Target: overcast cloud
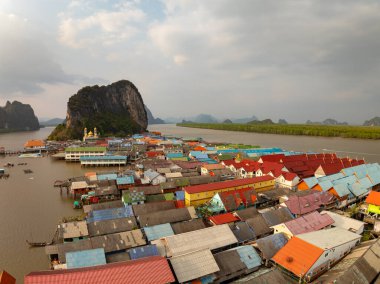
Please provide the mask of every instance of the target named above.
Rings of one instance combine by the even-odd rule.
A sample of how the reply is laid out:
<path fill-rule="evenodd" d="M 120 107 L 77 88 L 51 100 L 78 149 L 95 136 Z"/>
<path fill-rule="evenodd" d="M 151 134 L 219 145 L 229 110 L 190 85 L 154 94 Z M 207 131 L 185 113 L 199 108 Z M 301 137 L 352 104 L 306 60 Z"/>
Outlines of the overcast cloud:
<path fill-rule="evenodd" d="M 145 102 L 157 117 L 187 116 L 208 113 L 220 118 L 235 118 L 255 115 L 261 118 L 284 118 L 291 122 L 332 118 L 353 123 L 360 123 L 379 114 L 380 98 L 380 1 L 291 1 L 203 0 L 127 1 L 86 0 L 60 1 L 37 0 L 31 9 L 27 0 L 0 1 L 0 103 L 15 99 L 32 104 L 38 115 L 44 117 L 65 116 L 66 102 L 71 95 L 84 85 L 109 83 L 121 79 L 129 79 L 139 88 Z"/>

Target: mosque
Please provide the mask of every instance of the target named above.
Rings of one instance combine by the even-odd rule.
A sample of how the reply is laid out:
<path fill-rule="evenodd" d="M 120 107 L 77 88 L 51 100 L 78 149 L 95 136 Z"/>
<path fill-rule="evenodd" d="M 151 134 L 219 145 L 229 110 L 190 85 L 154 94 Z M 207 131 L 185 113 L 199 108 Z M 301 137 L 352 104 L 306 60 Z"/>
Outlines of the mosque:
<path fill-rule="evenodd" d="M 97 140 L 99 138 L 96 126 L 93 130 L 93 133 L 91 130 L 88 132 L 87 133 L 87 128 L 84 128 L 84 133 L 83 140 L 84 142 L 90 140 Z"/>

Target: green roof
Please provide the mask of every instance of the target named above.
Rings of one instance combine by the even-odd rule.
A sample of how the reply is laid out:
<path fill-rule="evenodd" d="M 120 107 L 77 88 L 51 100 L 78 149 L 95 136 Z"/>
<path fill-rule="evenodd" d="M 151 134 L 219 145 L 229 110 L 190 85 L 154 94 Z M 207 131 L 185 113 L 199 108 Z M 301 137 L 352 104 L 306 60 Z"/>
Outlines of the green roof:
<path fill-rule="evenodd" d="M 175 157 L 173 158 L 169 158 L 170 160 L 177 161 L 187 161 L 190 159 L 187 157 Z"/>
<path fill-rule="evenodd" d="M 70 147 L 65 149 L 65 152 L 104 152 L 106 151 L 106 147 Z"/>
<path fill-rule="evenodd" d="M 174 193 L 166 193 L 165 192 L 164 197 L 166 201 L 176 200 L 175 197 Z"/>

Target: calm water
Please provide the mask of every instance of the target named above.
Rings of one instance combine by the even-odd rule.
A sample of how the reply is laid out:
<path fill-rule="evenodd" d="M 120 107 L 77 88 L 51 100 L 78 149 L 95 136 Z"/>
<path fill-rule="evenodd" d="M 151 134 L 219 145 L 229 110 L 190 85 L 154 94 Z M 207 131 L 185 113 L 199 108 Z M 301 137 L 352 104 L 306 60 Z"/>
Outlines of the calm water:
<path fill-rule="evenodd" d="M 7 162 L 13 163 L 28 162 L 27 166 L 16 166 L 12 168 L 7 168 L 11 176 L 8 180 L 0 180 L 0 269 L 5 269 L 17 278 L 18 283 L 22 283 L 23 276 L 31 271 L 48 269 L 48 261 L 43 248 L 29 248 L 25 241 L 27 239 L 38 241 L 47 241 L 51 239 L 57 224 L 62 217 L 75 215 L 80 213 L 72 209 L 72 201 L 66 199 L 64 194 L 61 198 L 58 190 L 53 187 L 53 181 L 81 175 L 86 171 L 77 164 L 67 164 L 62 161 L 54 161 L 47 157 L 23 159 L 15 157 L 1 157 L 0 162 L 0 167 Z M 243 143 L 258 145 L 265 147 L 277 146 L 288 150 L 321 152 L 325 149 L 335 150 L 342 156 L 348 155 L 352 157 L 364 158 L 368 162 L 380 162 L 380 141 L 333 138 L 291 136 L 210 130 L 199 129 L 181 128 L 174 125 L 154 125 L 149 128 L 167 134 L 188 137 L 203 137 L 206 141 L 220 142 Z M 46 138 L 53 128 L 45 128 L 38 131 L 6 134 L 0 134 L 0 145 L 8 149 L 22 149 L 24 143 L 30 139 Z M 23 169 L 32 168 L 33 174 L 24 174 Z"/>

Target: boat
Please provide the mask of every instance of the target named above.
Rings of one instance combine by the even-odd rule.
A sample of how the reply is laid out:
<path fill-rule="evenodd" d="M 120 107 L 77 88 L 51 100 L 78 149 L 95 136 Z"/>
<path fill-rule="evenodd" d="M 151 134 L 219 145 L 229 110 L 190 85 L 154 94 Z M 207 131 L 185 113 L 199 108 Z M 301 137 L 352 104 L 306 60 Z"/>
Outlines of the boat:
<path fill-rule="evenodd" d="M 17 157 L 22 158 L 37 158 L 42 157 L 42 154 L 40 153 L 23 153 L 25 154 L 21 154 Z"/>
<path fill-rule="evenodd" d="M 27 240 L 26 239 L 27 244 L 32 247 L 41 247 L 48 246 L 53 244 L 53 242 L 31 242 Z"/>

